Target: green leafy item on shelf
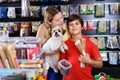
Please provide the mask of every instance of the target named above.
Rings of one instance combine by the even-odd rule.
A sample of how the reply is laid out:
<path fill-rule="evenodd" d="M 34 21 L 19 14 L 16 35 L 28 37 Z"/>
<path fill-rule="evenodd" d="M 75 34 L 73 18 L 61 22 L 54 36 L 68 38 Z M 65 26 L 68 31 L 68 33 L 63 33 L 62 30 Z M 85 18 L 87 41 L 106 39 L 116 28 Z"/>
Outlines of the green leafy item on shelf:
<path fill-rule="evenodd" d="M 80 14 L 87 14 L 87 5 L 85 4 L 81 4 L 80 7 Z"/>
<path fill-rule="evenodd" d="M 97 40 L 98 42 L 98 46 L 99 50 L 105 50 L 106 49 L 106 45 L 104 44 L 106 44 L 105 39 L 105 37 L 98 37 Z"/>
<path fill-rule="evenodd" d="M 105 4 L 96 4 L 95 7 L 95 17 L 104 17 L 105 15 Z"/>
<path fill-rule="evenodd" d="M 98 34 L 106 34 L 107 32 L 107 21 L 98 21 L 97 25 L 98 29 Z"/>
<path fill-rule="evenodd" d="M 94 5 L 92 4 L 88 4 L 87 7 L 86 12 L 87 10 L 87 14 L 93 14 L 94 10 Z"/>
<path fill-rule="evenodd" d="M 111 79 L 110 75 L 106 75 L 104 72 L 100 72 L 100 73 L 95 75 L 94 78 L 94 80 L 111 80 Z"/>

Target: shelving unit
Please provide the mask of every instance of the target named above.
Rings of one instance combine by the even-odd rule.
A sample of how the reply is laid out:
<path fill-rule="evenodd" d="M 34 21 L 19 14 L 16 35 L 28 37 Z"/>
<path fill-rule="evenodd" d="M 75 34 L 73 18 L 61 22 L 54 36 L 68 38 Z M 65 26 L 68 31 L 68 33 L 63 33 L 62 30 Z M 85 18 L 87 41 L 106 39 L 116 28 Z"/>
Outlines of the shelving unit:
<path fill-rule="evenodd" d="M 15 7 L 16 9 L 16 14 L 17 14 L 16 18 L 12 19 L 8 18 L 0 18 L 0 22 L 17 22 L 30 21 L 43 21 L 43 16 L 38 17 L 40 18 L 26 17 L 21 17 L 21 2 L 2 2 L 1 4 L 0 2 L 0 6 L 5 7 Z M 43 2 L 45 3 L 38 1 L 34 1 L 36 2 L 30 2 L 30 6 L 40 6 L 53 5 L 53 4 L 56 5 L 60 5 L 72 3 L 71 1 L 67 2 Z"/>
<path fill-rule="evenodd" d="M 68 2 L 47 2 L 43 3 L 39 1 L 34 2 L 30 2 L 30 5 L 33 6 L 44 6 L 48 5 L 46 6 L 55 5 L 68 5 L 77 4 L 75 5 L 80 4 L 78 5 L 85 4 L 90 4 L 88 3 L 95 4 L 102 3 L 106 4 L 105 7 L 105 17 L 96 18 L 94 15 L 95 14 L 87 15 L 82 15 L 78 14 L 86 21 L 91 21 L 89 20 L 95 21 L 95 24 L 97 24 L 97 21 L 104 20 L 108 21 L 114 19 L 120 20 L 120 15 L 111 15 L 109 14 L 109 10 L 108 5 L 112 3 L 120 3 L 120 0 L 106 0 L 102 1 L 92 0 L 71 0 Z M 43 21 L 43 17 L 41 15 L 39 18 L 25 17 L 20 17 L 21 11 L 21 2 L 7 3 L 3 2 L 5 3 L 0 3 L 0 6 L 9 7 L 16 7 L 16 11 L 18 15 L 17 16 L 15 19 L 11 19 L 7 18 L 0 19 L 0 22 L 16 22 L 31 21 Z M 107 63 L 109 62 L 104 62 L 104 64 L 103 68 L 99 69 L 95 69 L 94 67 L 93 71 L 93 74 L 98 74 L 100 72 L 105 72 L 107 74 L 111 75 L 113 77 L 120 78 L 120 64 L 116 65 L 111 65 Z M 83 31 L 83 33 L 89 36 L 98 37 L 98 36 L 107 37 L 109 35 L 113 36 L 117 36 L 120 37 L 120 31 L 117 33 L 111 33 L 109 32 L 109 28 L 107 28 L 107 33 L 105 34 L 99 34 L 95 32 L 97 32 L 95 28 L 95 30 Z M 116 52 L 120 52 L 120 48 L 118 49 L 108 49 L 100 51 L 102 52 L 110 52 L 114 51 Z M 37 34 L 33 33 L 30 35 L 34 36 Z M 15 36 L 17 34 L 11 34 L 11 36 Z M 119 46 L 120 44 L 120 39 L 119 41 Z"/>
<path fill-rule="evenodd" d="M 99 34 L 97 31 L 97 29 L 93 30 L 87 30 L 83 31 L 83 33 L 90 37 L 92 36 L 93 37 L 105 37 L 105 41 L 107 42 L 106 38 L 109 36 L 115 36 L 120 37 L 119 34 L 120 36 L 120 31 L 117 32 L 119 33 L 110 33 L 110 26 L 109 22 L 110 20 L 114 20 L 115 19 L 120 20 L 120 16 L 118 14 L 116 15 L 110 15 L 109 12 L 109 4 L 114 3 L 120 3 L 120 2 L 119 0 L 115 0 L 114 1 L 112 0 L 97 1 L 93 0 L 88 1 L 90 0 L 87 0 L 83 1 L 75 1 L 75 4 L 86 4 L 90 3 L 95 4 L 104 3 L 105 5 L 105 17 L 100 17 L 98 18 L 93 15 L 95 14 L 89 15 L 79 15 L 86 21 L 92 21 L 96 22 L 94 24 L 96 25 L 93 25 L 97 28 L 98 28 L 97 23 L 97 21 L 103 21 L 101 20 L 105 21 L 104 20 L 108 21 L 108 25 L 109 24 L 107 28 L 107 32 L 104 34 Z M 120 64 L 114 65 L 110 64 L 109 61 L 108 59 L 108 61 L 104 61 L 103 64 L 104 64 L 102 68 L 98 69 L 99 68 L 93 68 L 92 73 L 94 74 L 92 75 L 99 74 L 101 72 L 105 72 L 105 73 L 110 75 L 111 77 L 120 78 Z M 100 52 L 105 52 L 107 53 L 107 57 L 109 57 L 108 53 L 111 52 L 118 52 L 116 53 L 120 52 L 120 48 L 115 48 L 113 49 L 107 48 L 104 50 L 100 50 Z M 120 46 L 120 43 L 119 44 Z"/>

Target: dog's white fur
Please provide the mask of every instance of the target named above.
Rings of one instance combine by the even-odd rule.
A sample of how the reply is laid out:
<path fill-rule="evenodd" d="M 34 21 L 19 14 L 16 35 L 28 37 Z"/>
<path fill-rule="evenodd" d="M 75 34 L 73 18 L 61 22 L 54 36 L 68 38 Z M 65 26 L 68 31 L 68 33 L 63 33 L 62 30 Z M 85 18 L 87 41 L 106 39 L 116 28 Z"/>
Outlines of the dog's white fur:
<path fill-rule="evenodd" d="M 52 55 L 47 56 L 49 55 L 45 56 L 46 67 L 46 71 L 47 69 L 48 71 L 49 67 L 53 68 L 54 72 L 58 72 L 57 66 L 58 60 L 56 56 L 58 54 L 53 54 L 53 52 L 57 51 L 59 48 L 61 52 L 64 53 L 66 49 L 67 51 L 68 49 L 67 45 L 62 41 L 63 32 L 62 34 L 63 31 L 61 27 L 57 26 L 53 28 L 51 32 L 52 36 L 52 38 L 51 36 L 43 46 L 41 50 L 41 54 L 40 52 L 41 56 L 43 53 L 50 54 Z"/>
<path fill-rule="evenodd" d="M 51 36 L 43 46 L 42 49 L 47 51 L 46 52 L 46 53 L 50 53 L 55 51 L 59 49 L 58 48 L 60 48 L 60 50 L 64 53 L 67 48 L 68 47 L 64 44 L 66 43 L 63 43 L 62 38 L 63 34 L 62 33 L 62 28 L 58 26 L 57 26 L 53 28 L 51 32 L 52 36 L 52 38 Z"/>

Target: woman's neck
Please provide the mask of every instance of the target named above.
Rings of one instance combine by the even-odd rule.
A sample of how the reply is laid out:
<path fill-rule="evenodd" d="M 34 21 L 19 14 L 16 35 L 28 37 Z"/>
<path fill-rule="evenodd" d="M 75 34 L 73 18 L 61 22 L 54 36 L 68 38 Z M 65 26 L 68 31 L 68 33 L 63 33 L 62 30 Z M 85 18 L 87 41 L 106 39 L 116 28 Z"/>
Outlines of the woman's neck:
<path fill-rule="evenodd" d="M 50 31 L 51 30 L 51 26 L 45 23 L 43 23 L 48 30 Z"/>

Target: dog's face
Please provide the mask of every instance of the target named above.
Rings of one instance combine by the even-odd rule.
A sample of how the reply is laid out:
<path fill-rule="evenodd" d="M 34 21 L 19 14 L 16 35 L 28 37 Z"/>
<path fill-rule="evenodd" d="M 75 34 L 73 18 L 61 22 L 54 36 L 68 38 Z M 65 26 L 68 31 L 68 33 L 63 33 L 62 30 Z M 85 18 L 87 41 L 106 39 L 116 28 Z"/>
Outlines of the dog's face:
<path fill-rule="evenodd" d="M 59 38 L 57 37 L 62 37 L 63 35 L 63 31 L 61 27 L 57 26 L 53 28 L 51 34 L 52 32 L 52 37 Z"/>

